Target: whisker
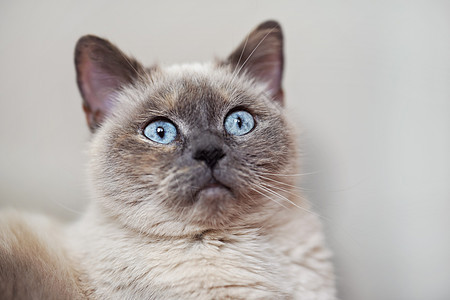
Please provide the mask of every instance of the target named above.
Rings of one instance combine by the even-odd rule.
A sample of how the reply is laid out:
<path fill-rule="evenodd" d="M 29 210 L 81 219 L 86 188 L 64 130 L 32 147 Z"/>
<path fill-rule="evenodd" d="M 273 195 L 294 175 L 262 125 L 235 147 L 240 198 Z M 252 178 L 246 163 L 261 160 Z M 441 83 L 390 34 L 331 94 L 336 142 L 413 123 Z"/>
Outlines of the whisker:
<path fill-rule="evenodd" d="M 277 27 L 273 27 L 269 32 L 265 34 L 265 35 L 258 44 L 257 44 L 253 50 L 249 55 L 237 72 L 238 73 L 239 73 L 248 61 L 252 56 L 254 53 L 262 43 L 267 37 L 267 36 L 274 31 Z"/>
<path fill-rule="evenodd" d="M 279 186 L 266 184 L 267 183 L 260 183 L 263 185 L 269 188 L 274 188 L 281 191 L 282 192 L 284 192 L 296 197 L 298 197 L 302 199 L 305 199 L 301 195 L 297 193 L 284 188 Z"/>
<path fill-rule="evenodd" d="M 268 188 L 276 189 L 280 191 L 281 192 L 286 193 L 293 196 L 305 201 L 308 199 L 306 198 L 300 194 L 297 193 L 284 188 L 279 186 L 266 184 L 267 183 L 261 183 Z M 309 203 L 315 212 L 316 208 L 321 208 L 315 204 L 318 204 L 313 202 L 314 203 L 309 202 Z"/>
<path fill-rule="evenodd" d="M 53 199 L 52 202 L 59 206 L 65 210 L 78 215 L 83 215 L 83 212 L 79 211 L 73 209 L 68 206 L 67 206 L 61 202 L 57 201 Z"/>
<path fill-rule="evenodd" d="M 306 173 L 288 174 L 282 174 L 266 172 L 259 172 L 265 175 L 279 176 L 282 177 L 297 177 L 311 175 L 320 173 L 320 171 L 315 171 Z"/>
<path fill-rule="evenodd" d="M 157 114 L 158 114 L 158 115 L 162 113 L 162 111 L 156 110 L 147 109 L 146 112 Z"/>
<path fill-rule="evenodd" d="M 236 73 L 237 68 L 241 60 L 246 48 L 250 34 L 247 35 L 247 36 L 242 50 L 240 56 L 236 65 L 233 72 L 233 75 L 237 74 Z"/>
<path fill-rule="evenodd" d="M 243 63 L 237 71 L 236 73 L 235 71 L 231 80 L 233 82 L 251 57 L 252 57 L 254 53 L 258 48 L 261 44 L 273 30 L 274 30 L 278 27 L 273 27 L 269 32 L 265 34 L 265 35 L 261 40 L 255 47 Z M 244 52 L 243 50 L 242 54 Z"/>
<path fill-rule="evenodd" d="M 287 207 L 280 202 L 277 201 L 271 197 L 254 188 L 250 188 L 254 191 L 270 200 L 276 203 L 286 209 L 288 209 L 288 207 Z"/>
<path fill-rule="evenodd" d="M 303 209 L 307 211 L 305 208 L 301 207 L 293 202 L 293 201 L 282 195 L 272 190 L 269 186 L 260 184 L 258 187 L 271 194 L 283 200 L 300 209 Z"/>
<path fill-rule="evenodd" d="M 298 205 L 286 197 L 274 191 L 268 187 L 267 186 L 265 187 L 260 185 L 259 187 L 275 196 L 279 197 L 281 199 L 286 201 L 292 205 L 306 212 L 318 217 L 319 218 L 329 221 L 328 219 L 312 211 Z"/>
<path fill-rule="evenodd" d="M 120 51 L 119 52 L 121 55 L 132 69 L 133 69 L 136 74 L 141 80 L 142 82 L 146 82 L 148 78 L 144 77 L 142 73 L 138 72 L 129 59 L 125 54 Z"/>
<path fill-rule="evenodd" d="M 286 186 L 297 190 L 304 191 L 302 188 L 295 185 L 290 184 L 273 179 L 260 174 L 257 174 L 258 177 L 262 179 L 270 181 Z"/>

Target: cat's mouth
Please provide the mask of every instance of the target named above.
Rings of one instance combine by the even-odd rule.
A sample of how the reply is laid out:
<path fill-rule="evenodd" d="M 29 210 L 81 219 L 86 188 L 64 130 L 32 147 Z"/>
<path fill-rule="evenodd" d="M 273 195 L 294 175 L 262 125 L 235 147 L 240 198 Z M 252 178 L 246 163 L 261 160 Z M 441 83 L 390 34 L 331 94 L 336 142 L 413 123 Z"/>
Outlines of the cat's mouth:
<path fill-rule="evenodd" d="M 213 179 L 207 183 L 200 188 L 196 193 L 195 197 L 197 198 L 201 195 L 207 196 L 210 197 L 217 197 L 221 198 L 223 193 L 231 193 L 231 189 L 227 186 L 215 179 Z"/>
<path fill-rule="evenodd" d="M 213 178 L 197 190 L 194 196 L 195 199 L 198 204 L 204 206 L 204 205 L 209 206 L 215 206 L 224 202 L 234 199 L 234 195 L 231 188 L 225 185 L 219 181 Z"/>

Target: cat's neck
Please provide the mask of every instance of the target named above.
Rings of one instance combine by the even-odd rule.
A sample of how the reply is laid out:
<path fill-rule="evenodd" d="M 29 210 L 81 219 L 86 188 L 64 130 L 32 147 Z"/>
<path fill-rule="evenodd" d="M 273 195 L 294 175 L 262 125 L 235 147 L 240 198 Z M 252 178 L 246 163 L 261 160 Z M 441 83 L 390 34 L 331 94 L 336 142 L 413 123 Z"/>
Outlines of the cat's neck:
<path fill-rule="evenodd" d="M 287 209 L 280 210 L 273 215 L 273 219 L 259 226 L 236 226 L 220 229 L 204 230 L 200 228 L 183 229 L 178 236 L 159 235 L 140 232 L 122 225 L 112 217 L 101 213 L 97 207 L 92 206 L 81 220 L 71 228 L 70 236 L 71 250 L 81 263 L 81 272 L 85 274 L 87 284 L 93 280 L 99 297 L 109 295 L 145 298 L 152 292 L 162 290 L 169 291 L 174 278 L 178 278 L 188 286 L 199 292 L 205 286 L 237 286 L 247 279 L 249 286 L 256 285 L 255 291 L 268 290 L 277 291 L 274 295 L 268 294 L 255 294 L 255 298 L 274 298 L 276 293 L 288 290 L 290 286 L 297 286 L 294 274 L 300 274 L 299 268 L 309 274 L 299 263 L 307 259 L 303 256 L 316 255 L 318 249 L 322 249 L 322 236 L 320 232 L 320 225 L 315 215 Z M 180 287 L 179 291 L 175 288 L 173 298 L 181 297 L 187 290 Z M 119 287 L 124 282 L 129 282 L 125 291 Z M 290 258 L 291 254 L 299 252 L 295 259 Z M 224 298 L 223 294 L 217 294 L 217 298 Z M 243 292 L 238 289 L 235 296 Z M 266 274 L 260 276 L 250 274 Z M 328 266 L 323 267 L 328 271 Z"/>
<path fill-rule="evenodd" d="M 153 242 L 158 241 L 176 239 L 184 239 L 188 240 L 203 237 L 207 237 L 220 239 L 221 236 L 230 235 L 235 235 L 239 236 L 251 232 L 256 232 L 260 235 L 264 235 L 264 232 L 273 230 L 279 224 L 284 226 L 286 223 L 286 217 L 291 214 L 284 209 L 272 209 L 271 214 L 261 213 L 256 213 L 247 220 L 240 220 L 233 224 L 226 226 L 214 227 L 205 225 L 193 224 L 187 224 L 184 222 L 174 220 L 155 223 L 151 231 L 147 231 L 141 230 L 127 226 L 117 217 L 109 215 L 102 208 L 92 203 L 82 218 L 69 229 L 73 232 L 78 232 L 84 236 L 99 236 L 111 237 L 127 239 L 131 238 L 136 240 L 149 241 Z M 279 222 L 279 214 L 284 215 L 283 222 Z"/>
<path fill-rule="evenodd" d="M 297 247 L 299 240 L 309 240 L 312 235 L 321 235 L 321 225 L 317 215 L 311 213 L 307 210 L 300 210 L 296 207 L 278 209 L 274 210 L 270 216 L 261 215 L 259 221 L 256 215 L 252 220 L 258 220 L 253 223 L 244 223 L 218 228 L 210 228 L 203 226 L 170 223 L 166 225 L 172 228 L 172 234 L 164 234 L 163 227 L 151 232 L 146 232 L 125 226 L 116 218 L 107 215 L 97 205 L 91 205 L 84 217 L 67 230 L 71 231 L 68 236 L 72 237 L 71 243 L 78 249 L 89 248 L 94 249 L 108 244 L 110 248 L 115 249 L 114 245 L 125 244 L 137 246 L 148 244 L 154 244 L 178 241 L 189 244 L 204 241 L 231 242 L 235 241 L 252 243 L 261 237 L 267 241 L 271 240 L 282 247 Z M 179 226 L 178 234 L 173 230 L 174 226 Z"/>

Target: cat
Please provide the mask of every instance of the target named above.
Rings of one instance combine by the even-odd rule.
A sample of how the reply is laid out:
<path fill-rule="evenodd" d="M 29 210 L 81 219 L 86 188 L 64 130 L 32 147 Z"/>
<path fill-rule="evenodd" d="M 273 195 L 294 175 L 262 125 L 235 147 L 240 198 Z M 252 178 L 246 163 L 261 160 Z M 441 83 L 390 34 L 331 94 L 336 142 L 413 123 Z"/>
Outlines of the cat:
<path fill-rule="evenodd" d="M 267 21 L 256 27 L 228 58 L 210 63 L 145 67 L 105 39 L 90 35 L 82 37 L 75 47 L 75 62 L 78 84 L 88 125 L 92 133 L 88 174 L 92 200 L 83 217 L 71 225 L 63 226 L 46 218 L 12 211 L 2 213 L 0 220 L 0 299 L 335 299 L 334 275 L 329 252 L 325 245 L 320 222 L 295 185 L 298 152 L 294 130 L 285 117 L 284 97 L 281 85 L 284 61 L 282 29 L 276 21 Z"/>

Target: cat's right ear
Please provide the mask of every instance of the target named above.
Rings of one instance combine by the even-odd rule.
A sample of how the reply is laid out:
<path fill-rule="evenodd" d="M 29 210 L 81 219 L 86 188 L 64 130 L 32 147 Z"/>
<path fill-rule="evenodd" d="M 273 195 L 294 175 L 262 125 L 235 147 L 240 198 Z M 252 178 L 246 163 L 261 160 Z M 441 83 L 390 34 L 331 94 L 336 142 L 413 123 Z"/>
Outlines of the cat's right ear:
<path fill-rule="evenodd" d="M 145 74 L 143 66 L 134 59 L 128 57 L 119 49 L 107 40 L 91 35 L 87 35 L 78 40 L 75 50 L 75 64 L 77 76 L 77 83 L 83 99 L 83 107 L 90 130 L 94 132 L 111 112 L 114 102 L 115 93 L 119 91 L 122 86 L 129 84 Z"/>
<path fill-rule="evenodd" d="M 283 97 L 282 80 L 284 60 L 283 47 L 283 36 L 281 26 L 275 21 L 270 20 L 261 24 L 250 33 L 247 37 L 229 57 L 226 62 L 233 67 L 233 72 L 242 73 L 246 73 L 255 79 L 267 84 L 267 92 L 274 100 L 283 105 Z"/>

